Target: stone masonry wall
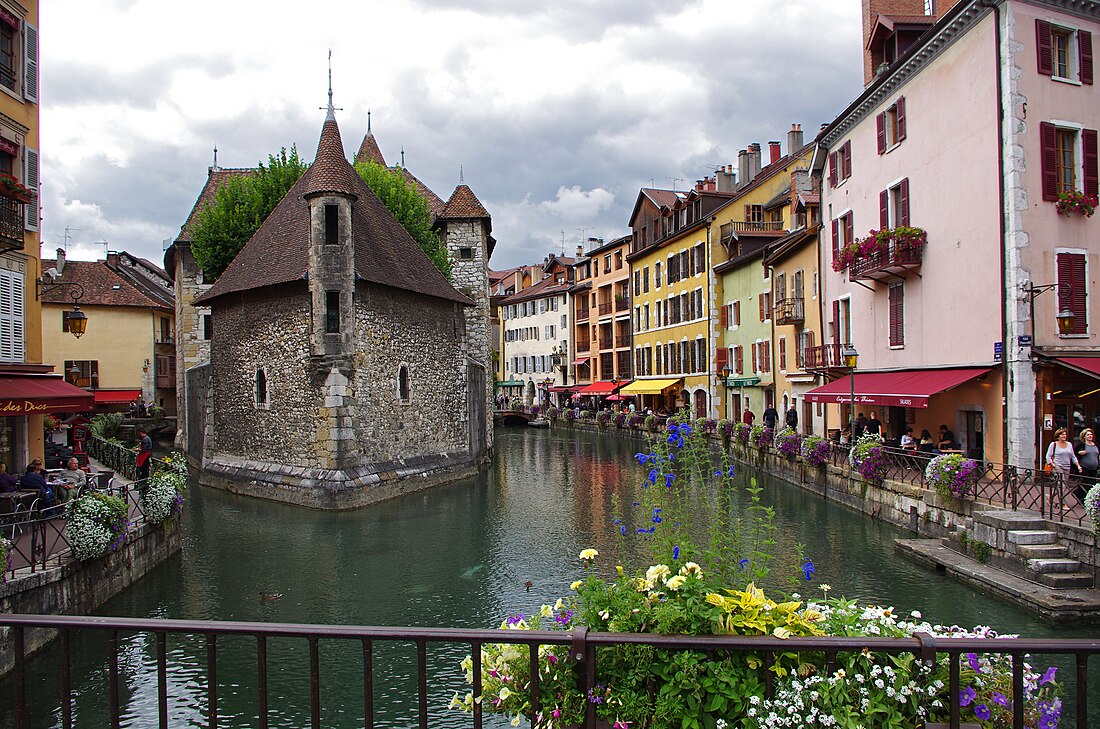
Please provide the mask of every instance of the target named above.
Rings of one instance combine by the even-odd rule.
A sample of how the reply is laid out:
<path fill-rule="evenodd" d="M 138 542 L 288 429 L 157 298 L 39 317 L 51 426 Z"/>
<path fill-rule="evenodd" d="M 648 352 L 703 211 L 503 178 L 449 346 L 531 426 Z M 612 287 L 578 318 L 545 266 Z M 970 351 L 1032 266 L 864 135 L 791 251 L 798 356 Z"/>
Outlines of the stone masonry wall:
<path fill-rule="evenodd" d="M 186 370 L 210 360 L 210 343 L 203 338 L 203 316 L 210 313 L 208 307 L 195 307 L 192 302 L 200 295 L 209 289 L 211 284 L 201 284 L 199 267 L 195 261 L 189 244 L 176 241 L 175 294 L 175 313 L 177 426 L 176 446 L 183 447 L 187 442 L 187 407 L 188 393 L 186 383 Z M 200 458 L 202 454 L 192 454 L 196 458 Z"/>
<path fill-rule="evenodd" d="M 219 303 L 216 311 L 212 346 L 214 443 L 207 443 L 208 451 L 272 463 L 311 467 L 317 466 L 312 442 L 317 429 L 319 383 L 314 382 L 307 369 L 310 350 L 310 305 L 308 291 L 303 283 L 280 287 L 275 291 L 250 291 L 241 297 Z M 266 369 L 268 406 L 259 408 L 255 403 L 255 375 L 258 368 Z"/>
<path fill-rule="evenodd" d="M 466 370 L 462 347 L 466 338 L 463 308 L 453 303 L 392 288 L 360 283 L 357 288 L 356 309 L 356 330 L 361 342 L 369 343 L 369 349 L 359 351 L 360 365 L 355 373 L 354 388 L 358 395 L 358 411 L 353 423 L 364 461 L 377 462 L 467 451 Z M 408 403 L 401 403 L 398 391 L 398 371 L 402 364 L 409 366 L 410 396 Z"/>
<path fill-rule="evenodd" d="M 483 222 L 479 220 L 447 221 L 445 238 L 447 250 L 452 262 L 452 284 L 460 291 L 475 301 L 476 306 L 465 309 L 467 341 L 467 356 L 484 366 L 486 374 L 486 413 L 491 413 L 493 408 L 492 374 L 495 370 L 491 359 L 492 343 L 490 339 L 490 312 L 487 268 L 488 262 L 487 241 Z M 487 448 L 491 451 L 493 440 L 492 419 L 486 418 L 485 428 Z M 473 253 L 472 259 L 463 260 L 460 255 L 461 248 L 470 248 Z"/>

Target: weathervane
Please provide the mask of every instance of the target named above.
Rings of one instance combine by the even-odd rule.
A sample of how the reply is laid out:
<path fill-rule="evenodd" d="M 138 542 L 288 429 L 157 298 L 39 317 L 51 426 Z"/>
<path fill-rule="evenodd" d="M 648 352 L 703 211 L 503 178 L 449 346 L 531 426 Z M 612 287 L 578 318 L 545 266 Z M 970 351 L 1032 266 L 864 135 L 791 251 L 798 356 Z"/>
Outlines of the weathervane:
<path fill-rule="evenodd" d="M 332 52 L 330 48 L 328 51 L 328 101 L 326 121 L 329 120 L 335 120 L 335 116 L 334 112 L 337 110 L 343 110 L 343 108 L 333 106 L 332 73 Z"/>

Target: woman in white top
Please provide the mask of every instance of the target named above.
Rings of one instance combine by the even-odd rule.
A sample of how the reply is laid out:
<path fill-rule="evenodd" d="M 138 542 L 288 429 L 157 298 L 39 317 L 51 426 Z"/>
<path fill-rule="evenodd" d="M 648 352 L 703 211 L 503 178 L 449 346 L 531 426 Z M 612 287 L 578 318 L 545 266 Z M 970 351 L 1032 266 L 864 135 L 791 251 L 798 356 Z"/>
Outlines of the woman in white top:
<path fill-rule="evenodd" d="M 1078 460 L 1072 445 L 1068 441 L 1068 434 L 1065 428 L 1058 428 L 1054 434 L 1055 440 L 1049 444 L 1046 454 L 1046 464 L 1050 465 L 1059 485 L 1059 489 L 1063 496 L 1069 481 L 1072 466 L 1080 467 Z"/>

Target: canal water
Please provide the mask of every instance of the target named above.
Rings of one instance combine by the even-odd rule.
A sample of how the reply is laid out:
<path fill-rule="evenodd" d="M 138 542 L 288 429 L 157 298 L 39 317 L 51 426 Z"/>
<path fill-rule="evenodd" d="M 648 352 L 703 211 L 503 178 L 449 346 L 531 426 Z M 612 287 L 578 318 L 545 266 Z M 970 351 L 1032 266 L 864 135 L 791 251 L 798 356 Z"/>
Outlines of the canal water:
<path fill-rule="evenodd" d="M 183 551 L 98 611 L 103 615 L 139 617 L 408 626 L 496 627 L 508 614 L 534 612 L 541 604 L 569 594 L 568 585 L 582 574 L 577 553 L 590 546 L 609 556 L 631 549 L 610 523 L 614 502 L 630 504 L 644 475 L 632 458 L 642 442 L 576 430 L 498 429 L 495 463 L 481 476 L 352 512 L 316 512 L 200 488 L 191 489 L 184 518 Z M 1023 610 L 896 556 L 892 541 L 909 533 L 859 515 L 787 484 L 765 482 L 764 501 L 774 507 L 780 553 L 801 542 L 818 570 L 804 594 L 826 581 L 837 595 L 921 612 L 929 621 L 966 626 L 982 625 L 1035 637 L 1097 637 L 1097 623 L 1054 626 Z M 321 642 L 322 726 L 362 726 L 362 650 L 357 643 Z M 304 640 L 269 641 L 271 726 L 295 728 L 309 725 L 309 657 Z M 219 727 L 256 726 L 257 691 L 255 641 L 218 639 Z M 375 645 L 376 701 L 379 726 L 408 727 L 416 724 L 415 649 L 411 644 Z M 204 727 L 206 648 L 202 638 L 168 638 L 170 726 Z M 124 727 L 156 727 L 155 645 L 149 637 L 125 636 L 120 671 Z M 74 647 L 75 727 L 107 726 L 105 639 L 79 638 Z M 433 726 L 469 726 L 469 718 L 445 709 L 453 693 L 464 689 L 458 663 L 468 650 L 465 646 L 429 646 L 430 713 Z M 58 650 L 51 647 L 32 661 L 32 727 L 60 727 Z M 0 683 L 0 726 L 12 726 L 10 681 Z"/>

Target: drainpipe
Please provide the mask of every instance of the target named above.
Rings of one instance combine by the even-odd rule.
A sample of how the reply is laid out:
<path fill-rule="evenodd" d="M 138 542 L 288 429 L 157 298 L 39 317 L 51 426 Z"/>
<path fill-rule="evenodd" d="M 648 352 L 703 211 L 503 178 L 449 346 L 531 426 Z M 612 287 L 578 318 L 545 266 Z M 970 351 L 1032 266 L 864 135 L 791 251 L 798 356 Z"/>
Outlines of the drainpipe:
<path fill-rule="evenodd" d="M 997 95 L 998 187 L 1000 206 L 1000 218 L 999 227 L 1001 314 L 1002 358 L 1002 463 L 1009 464 L 1008 408 L 1010 368 L 1008 354 L 1011 350 L 1008 334 L 1007 309 L 1009 296 L 1006 289 L 1007 269 L 1006 235 L 1007 229 L 1007 206 L 1005 182 L 1004 139 L 1005 110 L 1003 104 L 1003 79 L 1001 45 L 1001 23 L 1000 0 L 979 0 L 979 4 L 992 10 L 995 20 L 995 58 Z"/>

